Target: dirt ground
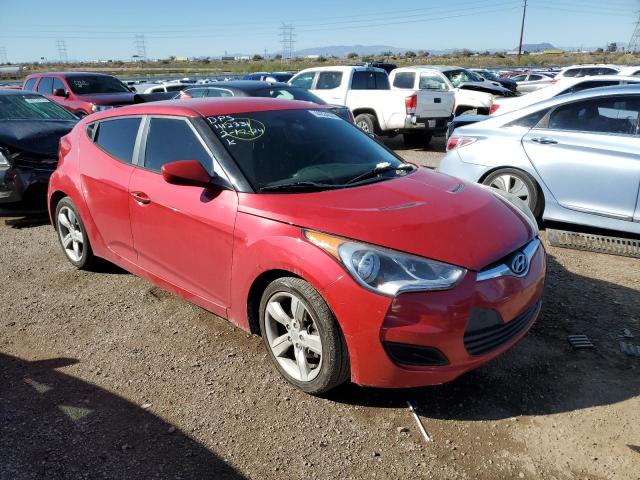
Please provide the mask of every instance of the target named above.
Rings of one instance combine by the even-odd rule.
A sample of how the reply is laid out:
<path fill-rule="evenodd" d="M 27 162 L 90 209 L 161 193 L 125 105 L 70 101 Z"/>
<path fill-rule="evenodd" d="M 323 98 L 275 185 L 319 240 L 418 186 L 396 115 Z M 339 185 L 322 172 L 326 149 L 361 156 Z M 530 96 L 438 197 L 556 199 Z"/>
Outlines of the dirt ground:
<path fill-rule="evenodd" d="M 621 354 L 618 335 L 627 327 L 636 337 L 629 342 L 640 344 L 640 260 L 548 247 L 549 271 L 542 316 L 524 341 L 495 361 L 447 385 L 409 390 L 379 390 L 347 385 L 323 399 L 302 394 L 282 380 L 270 364 L 260 338 L 246 334 L 225 321 L 113 266 L 93 272 L 77 272 L 65 259 L 51 227 L 34 218 L 0 226 L 0 480 L 53 479 L 299 479 L 396 479 L 419 478 L 454 479 L 640 479 L 640 359 Z M 442 140 L 425 150 L 400 150 L 405 157 L 434 167 L 442 155 Z M 596 348 L 575 352 L 566 341 L 569 334 L 588 334 Z M 411 400 L 434 441 L 424 442 L 410 414 L 405 401 Z M 389 145 L 401 149 L 396 140 Z"/>

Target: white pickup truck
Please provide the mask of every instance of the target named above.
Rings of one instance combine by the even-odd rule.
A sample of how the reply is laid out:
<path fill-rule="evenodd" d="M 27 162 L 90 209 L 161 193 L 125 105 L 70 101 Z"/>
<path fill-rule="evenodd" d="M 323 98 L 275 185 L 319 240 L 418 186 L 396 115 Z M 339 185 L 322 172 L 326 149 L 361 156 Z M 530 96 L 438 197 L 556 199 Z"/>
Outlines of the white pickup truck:
<path fill-rule="evenodd" d="M 493 84 L 483 79 L 476 74 L 460 67 L 446 66 L 412 66 L 399 68 L 392 71 L 390 75 L 391 89 L 405 91 L 412 91 L 417 89 L 423 91 L 450 92 L 455 95 L 455 115 L 468 114 L 481 114 L 488 115 L 495 96 L 512 96 L 513 93 L 502 87 Z"/>
<path fill-rule="evenodd" d="M 290 84 L 307 89 L 330 104 L 337 104 L 347 106 L 354 116 L 356 125 L 366 132 L 387 135 L 403 134 L 406 142 L 410 143 L 421 142 L 428 143 L 433 134 L 444 133 L 453 114 L 454 96 L 452 92 L 419 90 L 413 91 L 399 91 L 390 89 L 388 74 L 383 69 L 361 66 L 329 66 L 302 70 L 289 81 Z"/>

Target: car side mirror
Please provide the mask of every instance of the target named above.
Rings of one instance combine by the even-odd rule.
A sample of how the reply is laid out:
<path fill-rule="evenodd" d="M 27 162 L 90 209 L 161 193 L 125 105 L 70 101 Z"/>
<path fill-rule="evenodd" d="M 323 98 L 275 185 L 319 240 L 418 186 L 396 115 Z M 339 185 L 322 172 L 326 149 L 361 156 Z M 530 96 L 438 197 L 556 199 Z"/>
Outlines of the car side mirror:
<path fill-rule="evenodd" d="M 164 164 L 161 169 L 164 180 L 168 183 L 178 185 L 207 187 L 211 185 L 214 178 L 206 171 L 199 161 L 195 160 L 180 160 Z"/>
<path fill-rule="evenodd" d="M 53 96 L 64 97 L 65 99 L 68 95 L 64 88 L 57 88 L 53 90 Z"/>

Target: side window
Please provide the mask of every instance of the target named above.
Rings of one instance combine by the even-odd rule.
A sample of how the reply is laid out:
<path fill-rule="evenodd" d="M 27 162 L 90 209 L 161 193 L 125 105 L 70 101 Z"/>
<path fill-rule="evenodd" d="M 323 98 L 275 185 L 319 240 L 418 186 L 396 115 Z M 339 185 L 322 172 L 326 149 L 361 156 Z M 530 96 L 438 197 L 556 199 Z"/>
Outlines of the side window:
<path fill-rule="evenodd" d="M 296 77 L 292 80 L 291 84 L 302 88 L 309 89 L 312 87 L 313 81 L 315 76 L 315 72 L 308 72 L 300 75 Z"/>
<path fill-rule="evenodd" d="M 585 81 L 577 84 L 561 93 L 563 94 L 568 94 L 577 92 L 588 89 L 616 85 L 617 85 L 621 82 L 613 80 L 611 81 Z"/>
<path fill-rule="evenodd" d="M 543 110 L 530 114 L 508 123 L 503 126 L 506 127 L 517 126 L 521 127 L 532 128 L 536 126 L 548 112 L 550 109 L 543 109 Z"/>
<path fill-rule="evenodd" d="M 597 133 L 616 134 L 636 134 L 640 109 L 640 100 L 630 97 L 619 97 L 615 98 L 602 98 L 577 102 L 559 107 L 550 114 L 549 121 L 549 129 L 555 129 Z"/>
<path fill-rule="evenodd" d="M 52 92 L 53 91 L 55 91 L 57 89 L 61 89 L 65 91 L 67 91 L 66 87 L 65 86 L 59 78 L 54 77 L 53 80 Z"/>
<path fill-rule="evenodd" d="M 634 74 L 633 72 L 631 76 L 640 76 L 640 70 L 635 71 Z"/>
<path fill-rule="evenodd" d="M 33 91 L 36 79 L 35 78 L 31 78 L 26 81 L 23 87 L 23 90 Z"/>
<path fill-rule="evenodd" d="M 53 78 L 51 77 L 43 77 L 38 84 L 37 88 L 37 92 L 43 94 L 47 95 L 51 95 L 52 93 Z"/>
<path fill-rule="evenodd" d="M 580 72 L 580 69 L 570 69 L 563 73 L 564 78 L 565 77 L 572 77 L 581 76 L 577 74 Z"/>
<path fill-rule="evenodd" d="M 212 159 L 186 120 L 171 118 L 151 118 L 146 146 L 144 167 L 153 171 L 160 172 L 163 165 L 170 162 L 181 160 L 198 160 L 208 172 L 212 172 Z"/>
<path fill-rule="evenodd" d="M 362 89 L 371 90 L 376 89 L 376 77 L 375 72 L 371 71 L 356 71 L 353 73 L 351 89 Z"/>
<path fill-rule="evenodd" d="M 104 120 L 99 122 L 97 130 L 94 134 L 94 143 L 111 156 L 125 163 L 132 163 L 134 147 L 140 124 L 141 118 L 132 117 L 130 118 L 121 118 L 109 120 Z"/>
<path fill-rule="evenodd" d="M 524 81 L 526 80 L 527 75 L 517 75 L 513 77 L 510 78 L 513 80 L 517 82 Z"/>
<path fill-rule="evenodd" d="M 421 74 L 420 77 L 419 89 L 446 91 L 448 88 L 446 82 L 440 77 L 436 75 L 430 74 Z"/>
<path fill-rule="evenodd" d="M 535 74 L 529 75 L 528 81 L 538 81 L 543 79 L 544 77 L 540 75 Z"/>
<path fill-rule="evenodd" d="M 619 72 L 617 70 L 610 68 L 605 68 L 607 67 L 603 68 L 599 68 L 597 74 L 600 75 L 617 75 Z"/>
<path fill-rule="evenodd" d="M 375 75 L 375 88 L 379 90 L 386 90 L 390 89 L 388 74 L 385 72 L 376 72 Z"/>
<path fill-rule="evenodd" d="M 393 82 L 393 86 L 397 88 L 408 89 L 414 89 L 415 73 L 413 72 L 400 72 L 395 75 Z"/>
<path fill-rule="evenodd" d="M 212 88 L 207 90 L 206 95 L 208 97 L 230 97 L 234 96 L 232 92 L 228 90 L 220 89 L 216 88 Z"/>
<path fill-rule="evenodd" d="M 334 72 L 331 71 L 327 72 L 319 72 L 318 79 L 316 85 L 316 89 L 334 89 L 340 86 L 342 79 L 342 72 Z"/>

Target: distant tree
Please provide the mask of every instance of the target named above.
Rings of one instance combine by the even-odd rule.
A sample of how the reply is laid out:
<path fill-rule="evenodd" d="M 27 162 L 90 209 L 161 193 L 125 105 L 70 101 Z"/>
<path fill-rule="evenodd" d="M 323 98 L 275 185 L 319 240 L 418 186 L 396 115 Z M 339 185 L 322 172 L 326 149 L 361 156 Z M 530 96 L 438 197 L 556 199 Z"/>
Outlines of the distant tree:
<path fill-rule="evenodd" d="M 490 52 L 489 51 L 485 51 L 481 53 L 483 54 L 481 55 L 486 56 L 490 56 Z"/>
<path fill-rule="evenodd" d="M 418 56 L 423 57 L 428 57 L 430 55 L 428 51 L 423 50 L 419 50 L 417 53 Z"/>
<path fill-rule="evenodd" d="M 502 52 L 497 52 L 493 55 L 497 58 L 505 58 L 505 54 Z"/>
<path fill-rule="evenodd" d="M 411 51 L 406 51 L 404 54 L 405 58 L 415 58 L 417 56 L 415 52 Z"/>
<path fill-rule="evenodd" d="M 597 48 L 594 53 L 599 54 L 601 54 L 605 51 L 601 48 Z"/>
<path fill-rule="evenodd" d="M 381 53 L 383 54 L 381 55 L 388 57 L 389 57 L 393 55 L 393 52 L 389 51 L 385 51 Z"/>
<path fill-rule="evenodd" d="M 264 60 L 263 56 L 262 56 L 258 54 L 254 54 L 252 58 L 253 61 L 260 61 Z"/>
<path fill-rule="evenodd" d="M 273 58 L 276 60 L 280 60 L 282 59 L 282 55 L 280 54 L 276 54 Z"/>
<path fill-rule="evenodd" d="M 346 58 L 350 59 L 354 59 L 359 57 L 359 55 L 358 54 L 354 52 L 351 52 L 346 55 Z"/>
<path fill-rule="evenodd" d="M 606 51 L 608 53 L 613 53 L 617 52 L 618 48 L 617 43 L 613 42 L 607 44 Z"/>
<path fill-rule="evenodd" d="M 459 52 L 459 53 L 461 56 L 465 57 L 469 57 L 474 53 L 470 50 L 466 48 Z"/>
<path fill-rule="evenodd" d="M 327 58 L 321 55 L 317 59 L 318 62 L 326 62 L 327 60 Z"/>

